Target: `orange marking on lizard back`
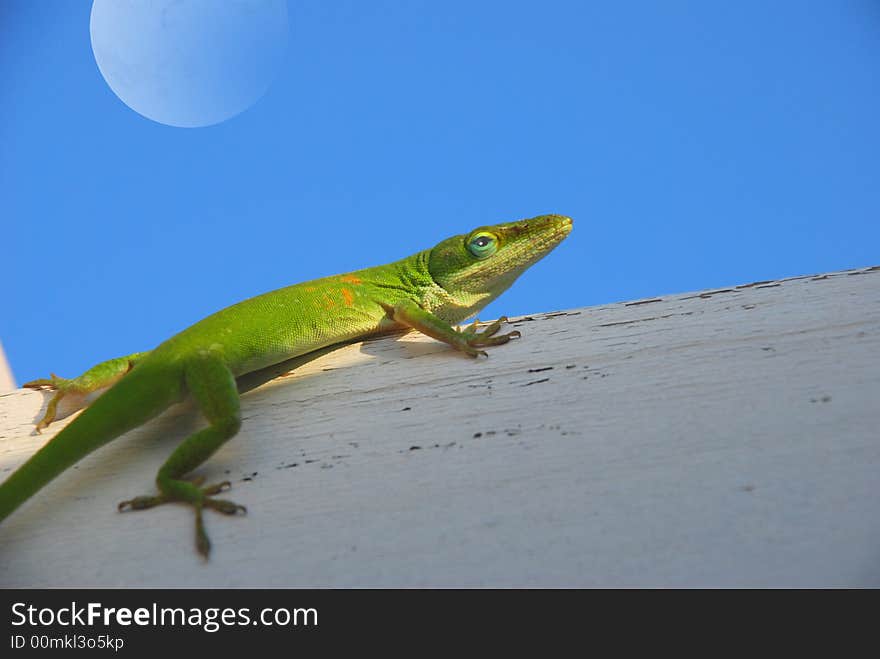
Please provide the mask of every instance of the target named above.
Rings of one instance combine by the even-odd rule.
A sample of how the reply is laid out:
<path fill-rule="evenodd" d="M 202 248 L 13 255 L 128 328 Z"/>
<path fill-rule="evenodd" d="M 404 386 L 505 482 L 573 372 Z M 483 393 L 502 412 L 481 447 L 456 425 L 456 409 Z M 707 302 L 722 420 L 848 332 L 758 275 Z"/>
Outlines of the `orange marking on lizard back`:
<path fill-rule="evenodd" d="M 350 274 L 340 276 L 340 280 L 344 282 L 349 284 L 358 285 L 362 284 L 362 280 L 358 277 Z"/>
<path fill-rule="evenodd" d="M 326 295 L 324 297 L 324 305 L 326 309 L 333 309 L 336 305 L 333 299 Z"/>
<path fill-rule="evenodd" d="M 346 288 L 341 289 L 341 291 L 345 306 L 350 307 L 353 305 L 354 299 L 354 295 L 352 291 Z"/>

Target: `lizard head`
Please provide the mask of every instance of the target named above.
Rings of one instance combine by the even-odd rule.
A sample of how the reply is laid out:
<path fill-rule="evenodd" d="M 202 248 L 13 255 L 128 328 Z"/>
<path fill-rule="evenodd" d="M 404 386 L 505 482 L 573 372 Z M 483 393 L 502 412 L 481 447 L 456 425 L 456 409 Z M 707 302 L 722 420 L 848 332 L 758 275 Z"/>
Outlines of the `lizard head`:
<path fill-rule="evenodd" d="M 463 307 L 471 307 L 471 315 L 494 299 L 510 286 L 520 274 L 555 248 L 572 230 L 572 218 L 558 215 L 543 215 L 537 217 L 501 224 L 479 227 L 468 233 L 447 239 L 430 250 L 428 268 L 433 280 Z"/>

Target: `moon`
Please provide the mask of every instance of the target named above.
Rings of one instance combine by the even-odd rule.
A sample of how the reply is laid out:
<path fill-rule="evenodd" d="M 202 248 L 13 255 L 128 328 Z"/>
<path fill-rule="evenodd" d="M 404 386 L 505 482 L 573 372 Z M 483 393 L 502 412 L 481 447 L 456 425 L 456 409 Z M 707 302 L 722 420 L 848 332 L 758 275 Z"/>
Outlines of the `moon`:
<path fill-rule="evenodd" d="M 192 128 L 217 124 L 237 115 L 255 104 L 269 88 L 284 58 L 288 39 L 288 14 L 285 0 L 131 0 L 94 0 L 90 20 L 91 45 L 97 65 L 108 86 L 130 109 L 154 121 L 171 126 Z"/>

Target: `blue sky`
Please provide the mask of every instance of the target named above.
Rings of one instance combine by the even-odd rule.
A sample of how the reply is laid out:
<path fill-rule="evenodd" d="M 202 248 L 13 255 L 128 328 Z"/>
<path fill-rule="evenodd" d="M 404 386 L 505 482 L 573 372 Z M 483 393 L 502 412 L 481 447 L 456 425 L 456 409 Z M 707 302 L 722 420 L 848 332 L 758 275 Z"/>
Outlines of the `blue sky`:
<path fill-rule="evenodd" d="M 480 316 L 547 311 L 880 263 L 880 4 L 872 0 L 743 2 L 367 2 L 315 0 L 289 3 L 290 42 L 281 70 L 261 101 L 224 123 L 204 128 L 175 128 L 149 121 L 124 105 L 106 85 L 91 51 L 88 1 L 1 0 L 0 5 L 0 209 L 5 285 L 0 308 L 0 336 L 18 382 L 57 372 L 72 377 L 99 360 L 146 349 L 224 305 L 290 283 L 391 261 L 482 224 L 558 211 L 576 219 L 573 235 Z"/>

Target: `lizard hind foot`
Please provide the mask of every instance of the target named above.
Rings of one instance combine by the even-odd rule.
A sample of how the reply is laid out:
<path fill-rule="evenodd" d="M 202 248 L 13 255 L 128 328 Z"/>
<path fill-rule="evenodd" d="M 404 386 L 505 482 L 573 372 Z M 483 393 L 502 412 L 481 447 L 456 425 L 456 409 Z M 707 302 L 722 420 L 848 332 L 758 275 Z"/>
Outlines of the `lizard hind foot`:
<path fill-rule="evenodd" d="M 37 379 L 21 384 L 22 388 L 28 388 L 37 390 L 50 389 L 48 390 L 57 389 L 57 381 L 60 379 L 54 373 L 50 379 L 44 378 Z"/>
<path fill-rule="evenodd" d="M 206 507 L 226 515 L 247 514 L 246 507 L 224 499 L 213 498 L 215 494 L 228 490 L 232 486 L 228 480 L 200 488 L 204 478 L 197 478 L 190 482 L 174 480 L 167 482 L 163 492 L 157 495 L 135 497 L 118 504 L 118 510 L 122 512 L 133 510 L 144 510 L 168 503 L 177 502 L 191 505 L 195 513 L 195 539 L 196 549 L 203 558 L 207 559 L 210 552 L 211 544 L 204 527 L 202 511 Z"/>

